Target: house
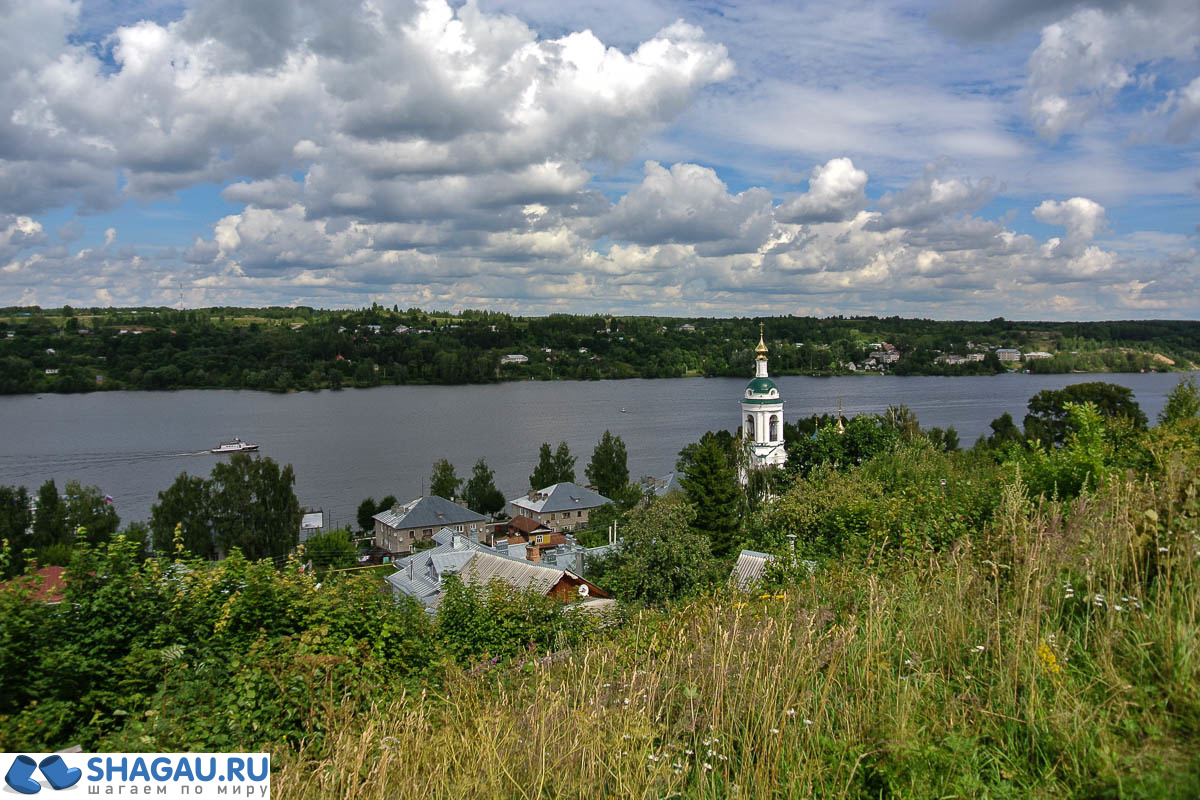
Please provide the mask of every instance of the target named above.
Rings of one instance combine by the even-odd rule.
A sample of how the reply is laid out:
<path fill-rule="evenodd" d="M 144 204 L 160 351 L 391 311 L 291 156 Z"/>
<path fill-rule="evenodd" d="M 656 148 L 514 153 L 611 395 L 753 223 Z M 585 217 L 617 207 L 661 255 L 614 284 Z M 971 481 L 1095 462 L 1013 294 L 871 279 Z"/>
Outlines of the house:
<path fill-rule="evenodd" d="M 325 515 L 322 509 L 316 509 L 314 510 L 307 510 L 303 513 L 300 528 L 298 542 L 303 543 L 314 537 L 323 533 L 326 525 Z"/>
<path fill-rule="evenodd" d="M 408 334 L 412 329 L 406 325 L 400 324 L 393 329 L 393 333 L 402 335 L 404 334 Z"/>
<path fill-rule="evenodd" d="M 393 553 L 401 554 L 411 553 L 416 540 L 427 541 L 433 538 L 434 532 L 448 526 L 457 533 L 471 531 L 477 539 L 477 529 L 487 522 L 487 518 L 448 500 L 437 496 L 423 496 L 374 515 L 374 544 Z"/>
<path fill-rule="evenodd" d="M 695 332 L 696 329 L 692 324 L 684 324 L 679 326 L 675 329 L 680 332 L 690 333 Z"/>
<path fill-rule="evenodd" d="M 587 598 L 608 598 L 607 593 L 570 571 L 532 563 L 525 563 L 480 551 L 472 555 L 457 572 L 464 585 L 471 587 L 486 586 L 493 581 L 504 581 L 520 591 L 532 591 L 568 603 Z"/>
<path fill-rule="evenodd" d="M 1053 358 L 1053 354 L 1043 351 L 1035 351 L 1024 354 L 1026 360 L 1046 359 Z"/>
<path fill-rule="evenodd" d="M 563 482 L 538 490 L 533 490 L 527 495 L 509 501 L 509 512 L 513 517 L 523 515 L 556 531 L 571 531 L 578 527 L 586 527 L 590 511 L 613 501 L 596 492 L 569 482 Z"/>
<path fill-rule="evenodd" d="M 485 585 L 493 579 L 504 580 L 522 590 L 535 589 L 567 601 L 581 597 L 578 587 L 587 584 L 586 596 L 607 597 L 603 592 L 580 577 L 589 550 L 579 547 L 571 536 L 565 545 L 554 546 L 556 558 L 548 563 L 525 558 L 526 547 L 509 546 L 501 540 L 496 549 L 477 542 L 471 537 L 445 527 L 433 536 L 436 546 L 395 562 L 397 571 L 385 579 L 397 597 L 410 596 L 432 609 L 439 605 L 444 578 L 457 572 L 467 586 Z M 568 558 L 563 554 L 568 550 L 578 551 Z M 467 571 L 468 565 L 473 563 L 478 569 Z M 551 555 L 551 551 L 539 551 L 540 555 Z"/>
<path fill-rule="evenodd" d="M 44 372 L 47 375 L 55 375 L 59 374 L 59 368 L 46 368 Z"/>
<path fill-rule="evenodd" d="M 1019 349 L 1009 348 L 998 348 L 995 352 L 998 358 L 1002 362 L 1019 362 L 1021 359 L 1021 352 Z"/>
<path fill-rule="evenodd" d="M 504 535 L 511 543 L 516 537 L 520 537 L 528 541 L 534 536 L 554 533 L 554 530 L 527 516 L 518 514 L 511 519 L 504 525 Z"/>
<path fill-rule="evenodd" d="M 985 354 L 981 353 L 970 353 L 966 355 L 966 360 L 969 362 L 982 362 L 985 358 Z"/>
<path fill-rule="evenodd" d="M 952 354 L 948 354 L 937 357 L 936 362 L 949 365 L 961 365 L 967 363 L 967 359 L 965 356 Z"/>
<path fill-rule="evenodd" d="M 507 354 L 502 357 L 500 361 L 501 364 L 519 364 L 528 363 L 529 359 L 528 357 L 522 354 Z"/>

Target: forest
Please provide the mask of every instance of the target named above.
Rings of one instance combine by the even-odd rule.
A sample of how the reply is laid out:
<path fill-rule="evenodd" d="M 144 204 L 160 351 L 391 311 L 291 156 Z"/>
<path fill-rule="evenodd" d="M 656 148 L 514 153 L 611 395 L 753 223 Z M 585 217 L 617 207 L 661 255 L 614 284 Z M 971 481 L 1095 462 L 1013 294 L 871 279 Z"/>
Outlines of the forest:
<path fill-rule="evenodd" d="M 1200 792 L 1200 534 L 1200 388 L 1188 378 L 1173 389 L 1159 418 L 1150 421 L 1123 387 L 1098 382 L 1035 394 L 1022 427 L 1004 416 L 968 451 L 900 406 L 881 415 L 801 420 L 790 433 L 788 469 L 742 485 L 737 478 L 739 451 L 729 432 L 709 432 L 679 453 L 682 491 L 654 499 L 632 493 L 611 510 L 622 530 L 621 543 L 588 577 L 620 600 L 616 612 L 596 617 L 499 583 L 471 589 L 450 576 L 437 615 L 391 595 L 370 572 L 310 570 L 304 549 L 287 558 L 248 559 L 237 545 L 219 562 L 190 552 L 180 524 L 169 552 L 149 558 L 135 530 L 76 535 L 59 603 L 38 595 L 35 557 L 0 589 L 0 749 L 33 753 L 79 744 L 84 750 L 271 752 L 273 790 L 281 797 L 769 797 L 1030 796 L 1193 798 Z M 770 557 L 763 577 L 745 592 L 730 583 L 730 568 L 743 547 Z M 572 466 L 547 446 L 539 471 Z M 11 529 L 0 557 L 10 572 Z"/>
<path fill-rule="evenodd" d="M 863 372 L 914 375 L 994 374 L 1015 368 L 1039 372 L 1130 372 L 1192 369 L 1200 360 L 1200 322 L 1166 320 L 1068 323 L 1007 321 L 953 322 L 893 317 L 764 317 L 730 319 L 564 315 L 521 317 L 493 311 L 438 312 L 378 306 L 342 311 L 305 308 L 111 309 L 0 308 L 0 394 L 206 388 L 288 391 L 408 384 L 455 384 L 521 380 L 653 378 L 696 376 L 744 376 L 752 373 L 753 351 L 763 324 L 773 375 L 825 375 Z M 1051 358 L 1001 364 L 993 352 L 997 347 L 1047 352 Z M 900 360 L 865 367 L 883 344 L 895 348 Z M 973 353 L 987 358 L 960 364 L 941 363 L 939 357 Z"/>

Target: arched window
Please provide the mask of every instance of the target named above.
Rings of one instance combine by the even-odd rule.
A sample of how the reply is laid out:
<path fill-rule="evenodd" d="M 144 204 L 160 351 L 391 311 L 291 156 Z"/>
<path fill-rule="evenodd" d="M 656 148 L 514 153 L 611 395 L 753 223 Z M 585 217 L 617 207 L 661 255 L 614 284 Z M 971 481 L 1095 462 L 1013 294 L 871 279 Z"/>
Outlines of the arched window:
<path fill-rule="evenodd" d="M 779 423 L 777 415 L 772 415 L 769 420 L 769 441 L 774 442 L 779 440 L 778 431 Z"/>
<path fill-rule="evenodd" d="M 754 419 L 752 415 L 747 415 L 744 432 L 745 438 L 751 439 L 755 439 L 755 432 Z"/>

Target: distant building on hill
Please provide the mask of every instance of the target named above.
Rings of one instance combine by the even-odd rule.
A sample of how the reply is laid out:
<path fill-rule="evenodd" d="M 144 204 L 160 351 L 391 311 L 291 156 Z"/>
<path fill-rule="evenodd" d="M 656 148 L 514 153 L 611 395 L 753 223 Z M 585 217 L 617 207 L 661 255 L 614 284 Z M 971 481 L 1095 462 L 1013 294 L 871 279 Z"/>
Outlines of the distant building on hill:
<path fill-rule="evenodd" d="M 776 385 L 769 377 L 767 365 L 768 352 L 760 325 L 760 341 L 756 349 L 756 376 L 747 384 L 740 403 L 742 436 L 750 445 L 750 464 L 751 468 L 772 467 L 781 467 L 787 462 L 783 430 L 783 401 Z M 749 476 L 742 470 L 741 479 L 745 484 Z"/>
<path fill-rule="evenodd" d="M 1019 349 L 1011 348 L 999 348 L 995 351 L 998 359 L 1002 362 L 1019 362 L 1021 359 L 1021 352 Z"/>

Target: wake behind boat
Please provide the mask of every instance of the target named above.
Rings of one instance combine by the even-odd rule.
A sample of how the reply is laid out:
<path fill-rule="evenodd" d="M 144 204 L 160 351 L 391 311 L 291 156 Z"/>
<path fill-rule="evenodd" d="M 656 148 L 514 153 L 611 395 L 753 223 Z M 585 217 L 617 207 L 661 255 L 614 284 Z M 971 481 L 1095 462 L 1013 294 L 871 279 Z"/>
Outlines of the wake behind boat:
<path fill-rule="evenodd" d="M 254 443 L 249 443 L 235 437 L 233 439 L 221 442 L 218 446 L 209 452 L 216 454 L 247 452 L 257 451 L 261 445 Z"/>

